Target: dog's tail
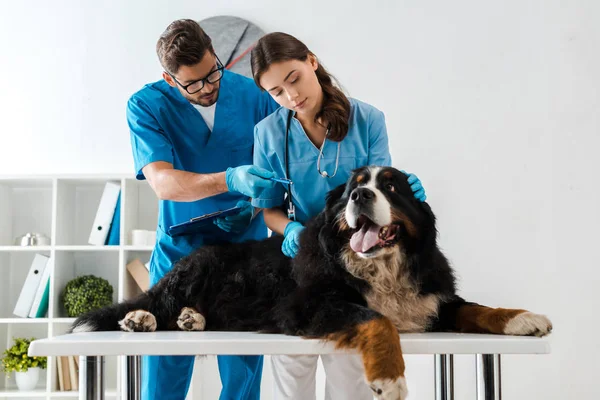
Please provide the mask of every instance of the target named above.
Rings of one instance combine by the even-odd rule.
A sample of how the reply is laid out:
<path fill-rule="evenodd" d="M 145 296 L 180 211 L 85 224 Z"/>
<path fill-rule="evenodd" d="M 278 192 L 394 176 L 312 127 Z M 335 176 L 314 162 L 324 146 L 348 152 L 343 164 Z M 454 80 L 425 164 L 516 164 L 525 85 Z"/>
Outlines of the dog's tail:
<path fill-rule="evenodd" d="M 89 332 L 98 331 L 120 331 L 119 321 L 123 319 L 127 313 L 137 310 L 148 310 L 150 302 L 150 298 L 147 293 L 143 293 L 132 300 L 112 305 L 91 311 L 78 317 L 67 333 Z"/>

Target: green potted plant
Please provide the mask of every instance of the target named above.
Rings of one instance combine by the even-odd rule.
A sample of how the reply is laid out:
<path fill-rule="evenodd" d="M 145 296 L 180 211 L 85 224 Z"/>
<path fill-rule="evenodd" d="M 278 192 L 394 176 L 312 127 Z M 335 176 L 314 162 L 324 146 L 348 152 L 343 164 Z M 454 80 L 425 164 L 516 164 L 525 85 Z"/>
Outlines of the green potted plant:
<path fill-rule="evenodd" d="M 107 280 L 93 275 L 85 275 L 73 279 L 68 282 L 62 294 L 62 298 L 65 309 L 69 317 L 77 317 L 89 311 L 107 306 L 112 304 L 113 288 Z"/>
<path fill-rule="evenodd" d="M 33 390 L 36 386 L 39 379 L 39 371 L 47 367 L 47 357 L 28 357 L 28 351 L 29 345 L 31 341 L 36 340 L 33 338 L 14 338 L 14 345 L 8 349 L 4 351 L 4 355 L 2 359 L 2 367 L 8 376 L 11 372 L 15 372 L 17 386 L 19 390 L 26 391 Z"/>

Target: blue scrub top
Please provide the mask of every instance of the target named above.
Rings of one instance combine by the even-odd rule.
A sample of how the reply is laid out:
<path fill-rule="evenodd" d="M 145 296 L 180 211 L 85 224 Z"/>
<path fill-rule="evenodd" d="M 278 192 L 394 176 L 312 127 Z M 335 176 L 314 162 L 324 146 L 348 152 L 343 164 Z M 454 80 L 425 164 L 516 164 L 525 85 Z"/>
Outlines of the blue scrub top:
<path fill-rule="evenodd" d="M 180 93 L 178 89 L 170 86 L 163 80 L 145 86 L 130 98 L 127 107 L 127 118 L 131 134 L 131 143 L 137 179 L 145 179 L 141 169 L 151 162 L 162 161 L 173 164 L 175 169 L 198 173 L 212 173 L 225 171 L 229 167 L 252 164 L 253 144 L 253 129 L 256 124 L 274 111 L 278 106 L 267 93 L 261 91 L 251 79 L 228 71 L 224 71 L 216 105 L 214 126 L 211 132 L 199 112 Z M 166 232 L 170 226 L 204 214 L 232 207 L 240 200 L 247 198 L 237 193 L 225 193 L 193 202 L 182 202 L 159 200 L 157 241 L 151 260 L 151 268 L 158 268 L 153 275 L 161 276 L 172 268 L 171 264 L 201 245 L 221 241 L 236 242 L 252 239 L 261 239 L 267 237 L 267 230 L 261 214 L 255 218 L 250 227 L 241 234 L 220 232 L 211 238 L 195 235 L 171 238 Z"/>
<path fill-rule="evenodd" d="M 319 149 L 310 141 L 297 118 L 292 118 L 289 133 L 289 178 L 293 181 L 292 190 L 293 203 L 296 209 L 296 220 L 303 224 L 323 210 L 327 192 L 347 182 L 353 169 L 368 165 L 391 166 L 391 160 L 384 114 L 374 107 L 358 100 L 350 98 L 351 109 L 347 136 L 343 139 L 340 146 L 338 173 L 332 178 L 324 178 L 318 173 L 317 164 Z M 279 177 L 285 177 L 285 135 L 288 109 L 280 108 L 256 126 L 254 132 L 254 164 L 274 172 Z M 252 200 L 254 207 L 271 208 L 282 205 L 284 201 L 285 188 L 280 184 L 273 189 L 264 191 L 260 197 Z M 326 140 L 321 163 L 321 171 L 327 171 L 331 176 L 335 169 L 336 154 L 338 143 Z"/>

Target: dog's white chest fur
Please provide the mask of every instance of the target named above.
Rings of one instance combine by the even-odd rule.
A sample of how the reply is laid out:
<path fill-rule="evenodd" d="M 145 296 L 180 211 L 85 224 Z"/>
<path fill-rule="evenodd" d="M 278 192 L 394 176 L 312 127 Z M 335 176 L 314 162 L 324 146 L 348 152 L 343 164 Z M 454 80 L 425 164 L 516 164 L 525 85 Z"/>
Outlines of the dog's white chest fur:
<path fill-rule="evenodd" d="M 438 297 L 433 295 L 420 296 L 409 290 L 399 290 L 394 293 L 382 293 L 374 291 L 367 296 L 367 300 L 369 307 L 379 312 L 390 319 L 397 328 L 399 332 L 421 332 L 425 331 L 432 316 L 436 315 L 439 301 Z"/>
<path fill-rule="evenodd" d="M 402 257 L 401 253 L 396 251 L 388 257 L 379 257 L 371 260 L 358 257 L 352 250 L 343 251 L 342 254 L 346 267 L 351 274 L 370 283 L 372 289 L 366 296 L 369 307 L 379 312 L 391 320 L 400 332 L 422 332 L 426 329 L 431 317 L 437 314 L 440 298 L 434 295 L 420 295 L 410 280 L 408 271 L 404 270 Z"/>

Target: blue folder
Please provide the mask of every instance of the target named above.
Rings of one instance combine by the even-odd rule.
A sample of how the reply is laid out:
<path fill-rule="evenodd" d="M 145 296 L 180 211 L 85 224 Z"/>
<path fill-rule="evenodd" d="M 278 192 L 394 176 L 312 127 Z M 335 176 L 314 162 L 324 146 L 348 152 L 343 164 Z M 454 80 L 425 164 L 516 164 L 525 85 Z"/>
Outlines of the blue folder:
<path fill-rule="evenodd" d="M 213 234 L 222 232 L 219 227 L 214 224 L 214 220 L 219 217 L 224 217 L 238 214 L 242 211 L 242 207 L 235 207 L 207 214 L 193 218 L 190 220 L 179 224 L 173 225 L 168 228 L 168 234 L 172 237 L 195 234 Z"/>
<path fill-rule="evenodd" d="M 120 221 L 121 197 L 121 193 L 119 193 L 112 220 L 105 242 L 105 245 L 120 245 Z"/>

